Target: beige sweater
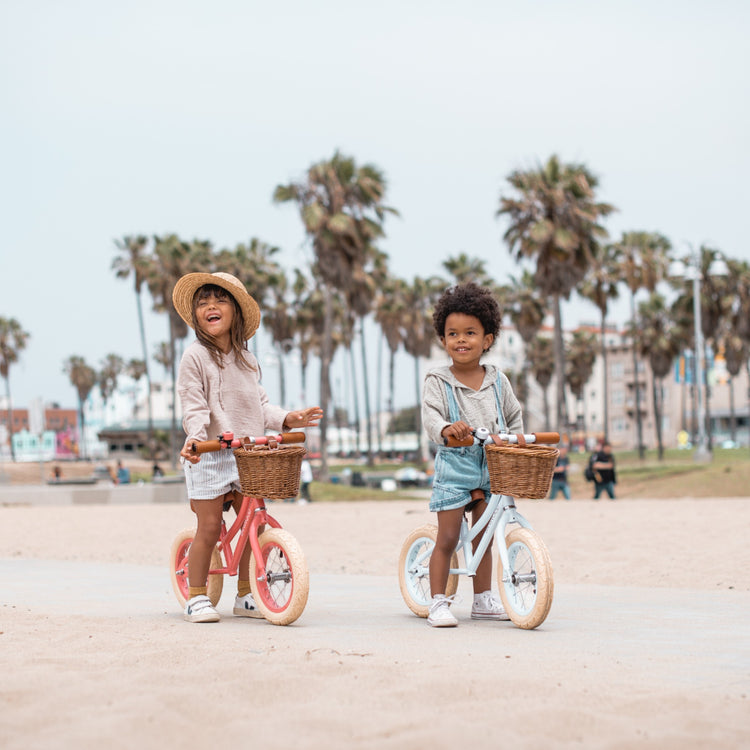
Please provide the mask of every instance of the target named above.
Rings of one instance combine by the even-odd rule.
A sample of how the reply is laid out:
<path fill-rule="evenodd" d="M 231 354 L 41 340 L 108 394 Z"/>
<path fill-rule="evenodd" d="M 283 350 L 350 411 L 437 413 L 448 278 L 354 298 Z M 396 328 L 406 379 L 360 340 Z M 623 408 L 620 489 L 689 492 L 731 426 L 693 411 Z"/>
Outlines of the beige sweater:
<path fill-rule="evenodd" d="M 422 413 L 423 426 L 430 440 L 442 446 L 442 430 L 452 422 L 449 416 L 449 404 L 445 384 L 452 387 L 459 410 L 460 418 L 473 428 L 484 427 L 494 434 L 499 431 L 494 383 L 498 375 L 498 369 L 493 365 L 485 365 L 485 374 L 483 382 L 479 390 L 475 391 L 457 380 L 448 366 L 437 367 L 427 373 L 423 386 Z M 500 371 L 501 389 L 501 406 L 507 430 L 512 433 L 522 432 L 523 426 L 521 407 L 506 376 Z"/>
<path fill-rule="evenodd" d="M 260 382 L 260 368 L 254 355 L 246 351 L 246 357 L 255 369 L 251 370 L 240 367 L 235 360 L 235 354 L 231 352 L 223 357 L 224 368 L 220 368 L 214 363 L 207 348 L 195 340 L 185 351 L 180 364 L 177 383 L 177 388 L 183 411 L 183 427 L 189 439 L 199 441 L 214 439 L 227 430 L 233 432 L 235 437 L 260 436 L 270 432 L 280 432 L 288 411 L 281 407 L 270 404 L 266 393 Z"/>

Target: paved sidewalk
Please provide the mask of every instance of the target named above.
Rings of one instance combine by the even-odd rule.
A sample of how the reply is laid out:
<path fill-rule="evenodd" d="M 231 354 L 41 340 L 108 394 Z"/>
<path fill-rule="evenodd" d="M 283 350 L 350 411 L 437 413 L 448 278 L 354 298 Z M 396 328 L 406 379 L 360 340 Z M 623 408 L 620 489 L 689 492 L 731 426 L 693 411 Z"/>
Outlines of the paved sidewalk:
<path fill-rule="evenodd" d="M 744 685 L 750 689 L 750 594 L 732 591 L 710 592 L 696 590 L 572 585 L 556 587 L 552 610 L 546 622 L 536 631 L 522 631 L 511 624 L 470 621 L 471 589 L 468 581 L 462 581 L 459 591 L 463 601 L 453 606 L 461 625 L 454 631 L 428 629 L 425 621 L 413 616 L 402 601 L 396 577 L 311 574 L 310 597 L 304 614 L 290 627 L 276 627 L 261 621 L 258 625 L 272 629 L 274 641 L 310 650 L 329 649 L 343 652 L 372 653 L 400 658 L 417 654 L 429 660 L 439 637 L 442 650 L 448 643 L 468 645 L 494 659 L 532 650 L 537 661 L 559 657 L 560 653 L 574 655 L 595 678 L 596 670 L 619 664 L 623 670 L 648 666 L 649 680 L 693 686 Z M 3 581 L 2 605 L 51 616 L 75 614 L 80 617 L 173 620 L 182 624 L 181 613 L 171 589 L 167 567 L 23 559 L 0 559 L 0 577 Z M 219 608 L 225 623 L 239 620 L 230 614 L 236 580 L 227 578 Z"/>

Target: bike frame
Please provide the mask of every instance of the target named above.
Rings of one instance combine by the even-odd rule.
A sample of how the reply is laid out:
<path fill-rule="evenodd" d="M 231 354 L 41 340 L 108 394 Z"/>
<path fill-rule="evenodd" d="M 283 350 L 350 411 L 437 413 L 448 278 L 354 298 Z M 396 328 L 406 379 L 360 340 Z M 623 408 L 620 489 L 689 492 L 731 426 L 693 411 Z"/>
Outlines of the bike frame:
<path fill-rule="evenodd" d="M 485 553 L 496 536 L 504 539 L 507 526 L 516 523 L 522 527 L 532 529 L 531 525 L 520 513 L 517 509 L 514 498 L 510 496 L 492 494 L 485 510 L 477 523 L 470 528 L 465 514 L 462 519 L 460 528 L 459 539 L 456 550 L 463 552 L 465 567 L 451 568 L 448 574 L 458 574 L 473 577 Z M 498 543 L 498 550 L 503 566 L 504 572 L 510 570 L 507 548 L 504 543 Z M 475 550 L 472 549 L 472 542 L 486 529 L 487 531 Z"/>
<path fill-rule="evenodd" d="M 259 537 L 265 525 L 275 528 L 282 528 L 280 523 L 268 513 L 263 499 L 243 496 L 241 506 L 236 518 L 227 530 L 226 521 L 222 517 L 222 525 L 218 544 L 220 552 L 224 555 L 225 566 L 221 568 L 213 568 L 209 569 L 209 575 L 220 574 L 237 575 L 240 560 L 245 547 L 249 543 L 256 562 L 256 568 L 258 580 L 263 580 L 267 576 L 259 542 Z M 238 536 L 234 549 L 230 544 Z"/>

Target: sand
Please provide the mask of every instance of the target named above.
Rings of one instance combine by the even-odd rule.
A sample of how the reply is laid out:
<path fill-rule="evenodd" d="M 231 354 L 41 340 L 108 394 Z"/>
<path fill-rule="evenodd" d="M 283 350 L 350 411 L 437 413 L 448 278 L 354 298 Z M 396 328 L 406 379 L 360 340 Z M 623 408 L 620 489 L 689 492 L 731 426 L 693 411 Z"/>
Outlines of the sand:
<path fill-rule="evenodd" d="M 518 504 L 549 547 L 555 573 L 555 599 L 547 621 L 535 631 L 522 631 L 511 624 L 470 621 L 471 583 L 461 581 L 458 628 L 436 630 L 409 612 L 399 593 L 396 568 L 401 542 L 412 528 L 433 519 L 424 500 L 270 505 L 272 512 L 302 545 L 311 575 L 310 599 L 300 619 L 288 628 L 231 616 L 235 579 L 226 580 L 219 624 L 197 625 L 184 622 L 170 586 L 166 561 L 172 537 L 192 523 L 192 514 L 183 504 L 0 507 L 0 568 L 4 588 L 0 608 L 0 748 L 94 748 L 208 747 L 224 742 L 233 747 L 310 748 L 518 747 L 523 748 L 746 748 L 750 742 L 750 498 L 695 500 L 539 501 Z"/>

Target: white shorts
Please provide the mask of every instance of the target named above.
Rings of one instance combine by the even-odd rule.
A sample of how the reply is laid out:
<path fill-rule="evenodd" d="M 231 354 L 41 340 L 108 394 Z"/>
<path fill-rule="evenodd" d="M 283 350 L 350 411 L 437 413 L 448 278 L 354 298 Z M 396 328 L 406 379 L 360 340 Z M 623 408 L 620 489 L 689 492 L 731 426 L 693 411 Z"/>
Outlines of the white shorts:
<path fill-rule="evenodd" d="M 233 490 L 241 491 L 238 472 L 235 458 L 231 450 L 222 450 L 214 452 L 209 452 L 202 455 L 199 462 L 195 464 L 185 461 L 184 468 L 188 498 L 192 500 L 206 500 L 218 498 Z"/>

